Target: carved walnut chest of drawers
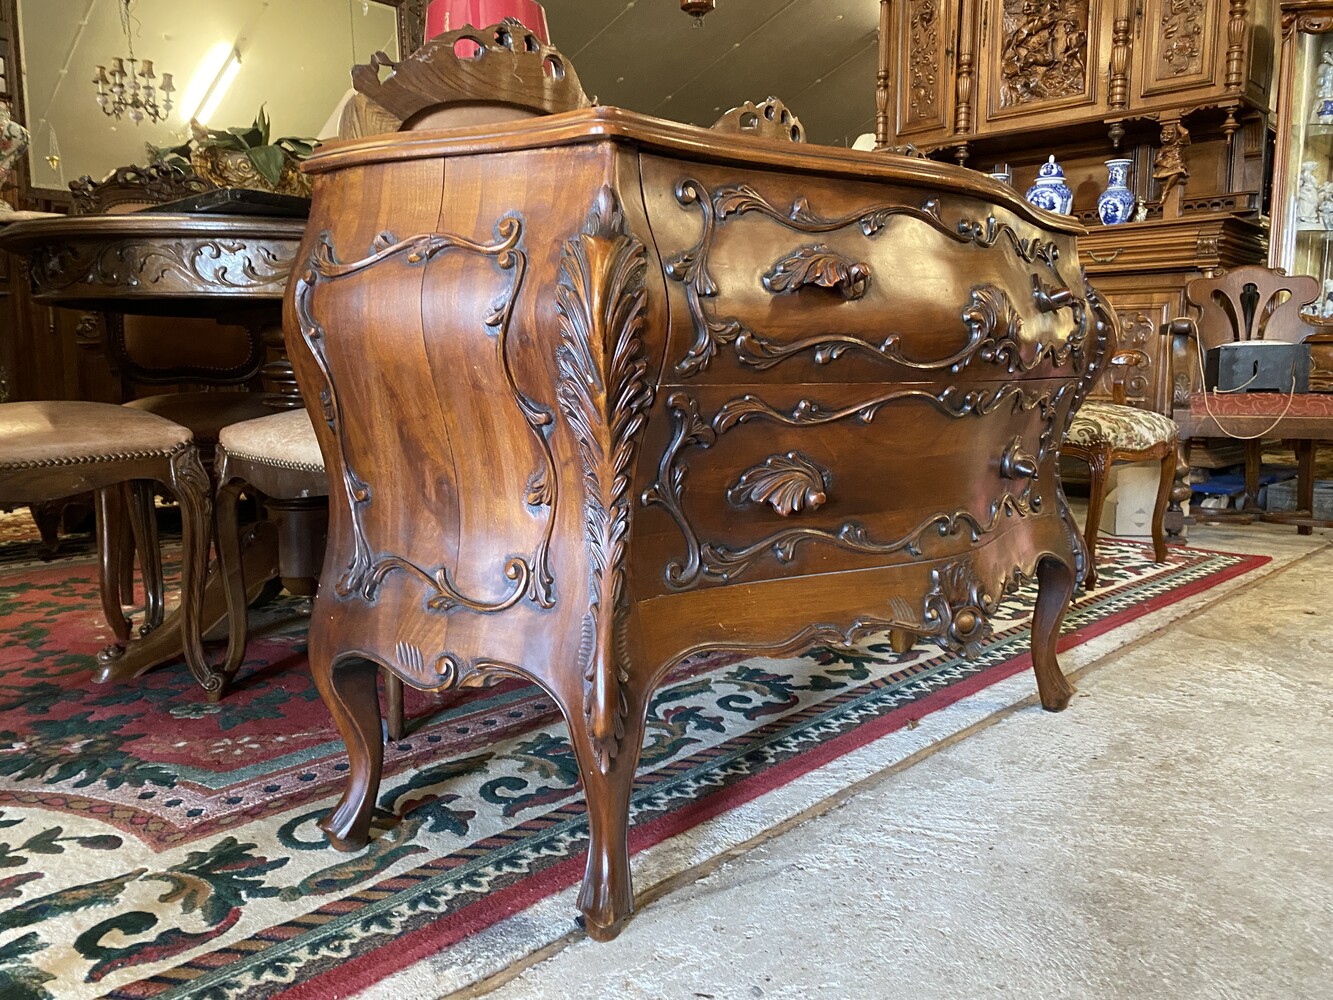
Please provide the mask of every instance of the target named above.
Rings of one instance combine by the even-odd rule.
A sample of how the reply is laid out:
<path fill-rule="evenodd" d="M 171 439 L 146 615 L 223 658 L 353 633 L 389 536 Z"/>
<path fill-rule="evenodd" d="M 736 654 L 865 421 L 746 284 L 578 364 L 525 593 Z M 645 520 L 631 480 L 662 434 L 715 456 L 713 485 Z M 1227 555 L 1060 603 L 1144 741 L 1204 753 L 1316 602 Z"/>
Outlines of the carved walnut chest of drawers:
<path fill-rule="evenodd" d="M 346 796 L 324 824 L 336 846 L 365 844 L 382 754 L 374 672 L 380 665 L 418 688 L 445 688 L 502 674 L 529 678 L 548 690 L 566 716 L 588 799 L 591 845 L 580 907 L 594 936 L 610 937 L 633 908 L 625 837 L 628 800 L 650 694 L 665 671 L 688 655 L 717 648 L 778 654 L 898 628 L 968 652 L 984 641 L 996 602 L 1024 577 L 1040 580 L 1033 655 L 1043 704 L 1059 710 L 1071 693 L 1055 661 L 1055 641 L 1083 554 L 1058 481 L 1058 448 L 1071 415 L 1097 374 L 1113 321 L 1078 269 L 1074 224 L 1037 212 L 982 175 L 919 159 L 795 145 L 675 125 L 605 107 L 522 121 L 336 143 L 307 165 L 316 183 L 311 221 L 287 301 L 287 343 L 326 455 L 332 499 L 330 544 L 309 638 L 312 668 L 348 745 L 353 769 Z"/>

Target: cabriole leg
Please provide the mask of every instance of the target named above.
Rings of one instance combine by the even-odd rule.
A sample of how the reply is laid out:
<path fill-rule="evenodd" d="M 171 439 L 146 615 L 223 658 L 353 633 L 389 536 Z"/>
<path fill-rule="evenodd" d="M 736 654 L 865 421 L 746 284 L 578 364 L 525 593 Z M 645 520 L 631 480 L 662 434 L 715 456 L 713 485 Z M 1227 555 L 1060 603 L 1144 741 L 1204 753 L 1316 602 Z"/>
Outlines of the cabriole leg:
<path fill-rule="evenodd" d="M 381 779 L 383 752 L 377 684 L 378 666 L 361 658 L 345 658 L 334 663 L 320 630 L 312 627 L 310 639 L 310 662 L 315 683 L 347 747 L 350 766 L 343 795 L 333 810 L 319 822 L 333 847 L 341 851 L 359 850 L 368 843 L 374 801 Z"/>
<path fill-rule="evenodd" d="M 624 697 L 623 736 L 617 740 L 598 739 L 582 702 L 572 705 L 561 703 L 560 707 L 568 724 L 587 801 L 590 842 L 585 874 L 577 904 L 590 937 L 603 942 L 617 937 L 634 908 L 627 840 L 629 802 L 644 735 L 647 692 L 632 690 L 627 683 L 620 688 Z"/>
<path fill-rule="evenodd" d="M 1032 660 L 1041 702 L 1047 711 L 1061 711 L 1066 707 L 1075 690 L 1063 674 L 1057 661 L 1057 646 L 1062 622 L 1071 600 L 1075 583 L 1073 568 L 1062 561 L 1047 557 L 1039 563 L 1037 573 L 1039 589 L 1032 625 Z"/>

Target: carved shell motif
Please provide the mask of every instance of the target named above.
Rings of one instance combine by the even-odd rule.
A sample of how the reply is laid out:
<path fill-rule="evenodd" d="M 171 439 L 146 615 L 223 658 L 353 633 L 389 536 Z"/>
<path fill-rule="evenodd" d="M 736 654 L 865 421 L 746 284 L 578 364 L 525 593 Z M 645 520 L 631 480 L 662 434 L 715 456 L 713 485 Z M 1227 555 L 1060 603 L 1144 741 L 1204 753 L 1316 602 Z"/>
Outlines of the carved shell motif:
<path fill-rule="evenodd" d="M 815 510 L 827 501 L 831 478 L 831 473 L 801 453 L 795 451 L 772 456 L 763 463 L 746 471 L 728 491 L 728 499 L 733 505 L 769 503 L 779 515 L 787 517 L 806 509 Z"/>

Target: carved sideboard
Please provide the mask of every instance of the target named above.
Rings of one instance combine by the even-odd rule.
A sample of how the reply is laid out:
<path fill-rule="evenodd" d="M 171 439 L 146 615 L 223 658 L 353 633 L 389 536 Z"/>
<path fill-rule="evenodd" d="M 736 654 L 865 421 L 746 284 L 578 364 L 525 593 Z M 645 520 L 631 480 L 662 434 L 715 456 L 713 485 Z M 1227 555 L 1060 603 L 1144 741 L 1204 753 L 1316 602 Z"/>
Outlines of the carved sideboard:
<path fill-rule="evenodd" d="M 340 849 L 366 844 L 382 757 L 375 664 L 419 688 L 442 689 L 510 674 L 541 684 L 565 714 L 588 801 L 591 849 L 579 906 L 594 937 L 612 937 L 633 908 L 626 840 L 628 802 L 651 692 L 670 666 L 707 649 L 781 654 L 897 628 L 971 654 L 986 641 L 995 604 L 1025 578 L 1040 581 L 1032 648 L 1042 704 L 1063 709 L 1072 691 L 1057 667 L 1054 642 L 1085 556 L 1058 481 L 1058 449 L 1071 414 L 1097 377 L 1114 320 L 1079 270 L 1075 222 L 1034 211 L 1008 189 L 972 172 L 919 159 L 797 145 L 682 126 L 599 106 L 541 118 L 332 143 L 310 161 L 315 204 L 286 304 L 286 343 L 320 438 L 332 486 L 330 543 L 310 631 L 311 668 L 350 750 L 349 787 L 323 827 Z"/>

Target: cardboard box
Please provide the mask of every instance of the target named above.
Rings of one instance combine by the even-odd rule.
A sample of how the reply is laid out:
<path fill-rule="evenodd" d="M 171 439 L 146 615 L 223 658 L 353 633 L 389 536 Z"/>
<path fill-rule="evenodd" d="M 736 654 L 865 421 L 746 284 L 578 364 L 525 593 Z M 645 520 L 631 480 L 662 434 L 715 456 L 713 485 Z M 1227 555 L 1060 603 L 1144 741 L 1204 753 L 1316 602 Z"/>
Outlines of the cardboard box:
<path fill-rule="evenodd" d="M 1109 488 L 1100 526 L 1103 533 L 1128 537 L 1151 537 L 1153 511 L 1160 479 L 1160 464 L 1153 462 L 1145 463 L 1119 464 L 1112 467 L 1109 479 Z"/>

